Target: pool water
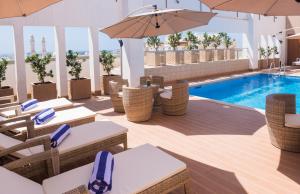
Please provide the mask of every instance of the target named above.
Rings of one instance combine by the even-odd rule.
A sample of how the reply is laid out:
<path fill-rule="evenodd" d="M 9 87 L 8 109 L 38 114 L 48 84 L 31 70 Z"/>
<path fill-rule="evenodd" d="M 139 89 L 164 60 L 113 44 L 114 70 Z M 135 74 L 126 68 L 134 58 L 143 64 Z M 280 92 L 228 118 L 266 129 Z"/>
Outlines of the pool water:
<path fill-rule="evenodd" d="M 195 86 L 189 88 L 190 95 L 198 96 L 212 99 L 238 105 L 250 107 L 254 108 L 265 109 L 265 100 L 267 95 L 274 93 L 280 93 L 295 94 L 297 103 L 297 113 L 300 113 L 300 77 L 292 76 L 279 76 L 267 74 L 254 74 L 256 75 L 245 76 L 212 83 Z"/>

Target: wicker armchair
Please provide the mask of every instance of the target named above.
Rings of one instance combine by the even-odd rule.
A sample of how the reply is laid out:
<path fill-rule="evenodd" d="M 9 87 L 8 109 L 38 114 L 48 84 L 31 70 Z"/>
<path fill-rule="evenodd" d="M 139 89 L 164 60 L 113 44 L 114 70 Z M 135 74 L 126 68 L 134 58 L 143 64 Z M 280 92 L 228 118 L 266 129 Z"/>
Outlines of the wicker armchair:
<path fill-rule="evenodd" d="M 184 115 L 186 112 L 187 107 L 189 98 L 188 89 L 188 83 L 186 80 L 182 80 L 180 81 L 176 81 L 176 83 L 172 85 L 172 92 L 164 92 L 160 94 L 161 99 L 162 103 L 162 110 L 164 114 L 174 116 Z"/>
<path fill-rule="evenodd" d="M 123 87 L 123 103 L 126 115 L 128 120 L 134 122 L 140 122 L 149 120 L 151 117 L 153 105 L 153 92 L 152 88 L 137 88 Z"/>
<path fill-rule="evenodd" d="M 151 77 L 149 76 L 143 76 L 141 77 L 140 78 L 140 85 L 146 85 L 147 84 L 147 80 L 151 80 Z"/>
<path fill-rule="evenodd" d="M 164 88 L 164 77 L 160 76 L 152 76 L 152 80 L 151 78 L 152 84 L 160 85 L 159 86 L 160 88 Z"/>
<path fill-rule="evenodd" d="M 120 92 L 122 87 L 122 83 L 113 81 L 110 81 L 109 84 L 110 96 L 113 108 L 114 108 L 114 112 L 124 113 L 125 112 L 124 110 L 123 101 L 121 96 L 119 96 L 119 92 Z"/>
<path fill-rule="evenodd" d="M 266 120 L 269 132 L 271 143 L 276 147 L 283 150 L 295 152 L 300 152 L 300 128 L 287 127 L 286 116 L 288 116 L 287 114 L 293 114 L 289 116 L 291 116 L 296 116 L 296 100 L 295 95 L 289 94 L 273 94 L 266 97 Z M 300 114 L 299 117 L 300 119 Z"/>

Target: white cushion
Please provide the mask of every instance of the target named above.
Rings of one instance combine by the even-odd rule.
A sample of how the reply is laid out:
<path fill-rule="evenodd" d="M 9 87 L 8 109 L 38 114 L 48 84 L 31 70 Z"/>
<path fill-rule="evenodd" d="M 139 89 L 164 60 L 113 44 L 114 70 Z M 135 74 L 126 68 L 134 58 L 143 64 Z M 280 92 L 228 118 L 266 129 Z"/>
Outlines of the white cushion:
<path fill-rule="evenodd" d="M 127 133 L 128 129 L 110 121 L 106 121 L 105 120 L 101 121 L 98 121 L 78 126 L 74 127 L 71 128 L 71 132 L 69 136 L 58 146 L 58 150 L 60 154 L 62 154 L 73 150 L 78 149 L 91 144 L 108 139 L 115 136 Z M 41 146 L 37 146 L 29 149 L 33 153 L 38 153 L 43 151 L 43 147 Z"/>
<path fill-rule="evenodd" d="M 115 163 L 112 181 L 112 191 L 108 194 L 131 194 L 140 192 L 186 169 L 186 165 L 168 154 L 151 145 L 148 144 L 114 155 Z M 54 177 L 47 179 L 43 181 L 43 187 L 46 194 L 53 194 L 62 193 L 73 189 L 81 185 L 87 185 L 92 171 L 93 164 L 89 164 L 82 167 L 77 168 Z"/>
<path fill-rule="evenodd" d="M 0 150 L 8 148 L 19 144 L 23 142 L 19 140 L 18 140 L 0 133 Z M 29 156 L 33 153 L 29 150 L 31 149 L 24 149 L 19 151 L 14 154 L 11 154 L 19 158 L 21 158 L 25 156 Z"/>
<path fill-rule="evenodd" d="M 47 101 L 39 102 L 38 102 L 37 106 L 29 110 L 21 112 L 22 115 L 29 114 L 34 114 L 39 112 L 45 109 L 49 108 L 58 109 L 72 107 L 73 105 L 73 103 L 65 98 L 58 98 L 56 99 L 52 99 Z M 11 111 L 5 111 L 0 114 L 4 116 L 7 117 L 14 117 L 15 115 L 15 111 L 13 110 L 9 110 Z"/>
<path fill-rule="evenodd" d="M 285 126 L 293 128 L 300 128 L 300 115 L 298 114 L 285 114 Z"/>
<path fill-rule="evenodd" d="M 172 92 L 170 91 L 166 91 L 160 94 L 160 96 L 161 98 L 170 99 L 172 98 Z"/>
<path fill-rule="evenodd" d="M 1 184 L 0 193 L 7 194 L 43 194 L 43 189 L 41 185 L 35 182 L 21 176 L 17 174 L 2 167 L 0 167 L 0 176 Z"/>
<path fill-rule="evenodd" d="M 48 122 L 41 125 L 35 125 L 34 128 L 36 129 L 40 129 L 53 126 L 62 124 L 69 123 L 80 120 L 95 117 L 96 115 L 96 113 L 85 107 L 78 107 L 76 108 L 68 109 L 60 111 L 55 112 L 55 115 L 53 119 L 52 119 Z M 21 128 L 15 129 L 16 132 L 19 132 L 26 131 L 26 127 Z"/>

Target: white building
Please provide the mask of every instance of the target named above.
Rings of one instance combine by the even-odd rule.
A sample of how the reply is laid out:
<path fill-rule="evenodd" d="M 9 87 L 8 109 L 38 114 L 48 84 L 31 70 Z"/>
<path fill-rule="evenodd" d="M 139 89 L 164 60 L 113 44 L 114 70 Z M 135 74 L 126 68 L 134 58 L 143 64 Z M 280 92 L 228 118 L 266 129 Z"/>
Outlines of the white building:
<path fill-rule="evenodd" d="M 159 9 L 170 8 L 183 8 L 187 9 L 209 11 L 208 9 L 197 0 L 64 0 L 39 12 L 24 18 L 18 18 L 4 19 L 0 20 L 0 25 L 9 25 L 13 26 L 14 32 L 16 87 L 18 95 L 20 100 L 27 98 L 27 93 L 26 76 L 24 63 L 24 45 L 23 30 L 24 26 L 53 26 L 55 35 L 55 42 L 56 64 L 55 68 L 57 88 L 59 96 L 67 96 L 67 72 L 65 58 L 65 27 L 84 27 L 88 28 L 89 51 L 89 76 L 92 81 L 92 91 L 97 92 L 100 88 L 100 66 L 98 60 L 99 47 L 98 36 L 99 29 L 117 22 L 126 16 L 132 11 L 149 4 L 157 4 Z M 208 26 L 200 27 L 193 30 L 197 31 L 218 32 L 239 33 L 243 35 L 243 47 L 248 48 L 250 62 L 249 69 L 257 69 L 258 53 L 257 47 L 268 45 L 279 45 L 278 40 L 271 36 L 286 29 L 286 17 L 268 17 L 246 14 L 239 14 L 226 12 L 221 12 L 214 18 L 213 18 Z M 129 79 L 130 85 L 138 85 L 140 76 L 144 74 L 144 68 L 143 64 L 144 54 L 143 52 L 144 46 L 143 40 L 135 40 L 130 39 L 124 40 L 123 55 L 123 77 Z M 282 60 L 285 60 L 285 46 L 282 47 Z M 283 46 L 286 42 L 283 38 Z"/>

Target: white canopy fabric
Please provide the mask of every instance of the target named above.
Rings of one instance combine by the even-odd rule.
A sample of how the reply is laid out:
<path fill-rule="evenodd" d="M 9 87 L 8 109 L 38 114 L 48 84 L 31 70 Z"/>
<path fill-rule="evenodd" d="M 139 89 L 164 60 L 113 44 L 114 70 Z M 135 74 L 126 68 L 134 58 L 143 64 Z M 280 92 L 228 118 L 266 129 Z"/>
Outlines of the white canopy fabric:
<path fill-rule="evenodd" d="M 38 11 L 49 6 L 50 5 L 58 2 L 62 0 L 0 0 L 0 19 L 5 18 L 17 17 L 22 16 L 26 16 Z"/>
<path fill-rule="evenodd" d="M 243 12 L 252 13 L 271 16 L 295 16 L 300 15 L 300 0 L 201 0 L 201 2 L 205 4 L 210 8 L 216 10 L 232 11 L 239 12 Z"/>
<path fill-rule="evenodd" d="M 152 12 L 148 12 L 136 15 L 130 16 L 119 22 L 113 25 L 103 29 L 101 31 L 105 33 L 112 38 L 142 38 L 152 36 L 171 34 L 177 33 L 189 29 L 205 25 L 207 25 L 211 18 L 215 16 L 215 13 L 207 12 L 203 12 L 181 9 L 169 9 L 167 10 L 156 10 Z"/>

